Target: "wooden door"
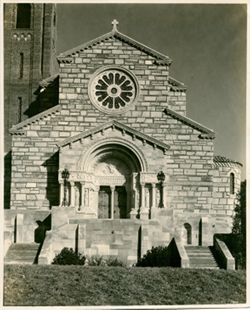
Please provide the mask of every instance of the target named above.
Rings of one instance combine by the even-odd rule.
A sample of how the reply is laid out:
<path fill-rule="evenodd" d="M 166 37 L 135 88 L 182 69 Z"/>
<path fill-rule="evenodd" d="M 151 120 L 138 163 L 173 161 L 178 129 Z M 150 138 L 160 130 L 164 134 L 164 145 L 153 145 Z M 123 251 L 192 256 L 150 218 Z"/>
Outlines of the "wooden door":
<path fill-rule="evenodd" d="M 116 187 L 114 194 L 114 217 L 115 219 L 122 218 L 127 218 L 127 195 L 126 190 L 124 186 L 120 186 L 122 187 Z"/>
<path fill-rule="evenodd" d="M 111 194 L 110 189 L 109 187 L 101 186 L 99 191 L 98 208 L 98 218 L 111 218 Z"/>

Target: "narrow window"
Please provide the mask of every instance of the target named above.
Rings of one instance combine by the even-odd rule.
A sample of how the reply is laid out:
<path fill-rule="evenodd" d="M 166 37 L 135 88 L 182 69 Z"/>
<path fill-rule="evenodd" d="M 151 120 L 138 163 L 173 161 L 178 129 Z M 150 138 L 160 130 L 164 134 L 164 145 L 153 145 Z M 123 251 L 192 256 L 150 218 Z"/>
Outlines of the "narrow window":
<path fill-rule="evenodd" d="M 53 26 L 56 26 L 56 13 L 54 13 L 53 20 Z"/>
<path fill-rule="evenodd" d="M 22 121 L 22 97 L 18 97 L 18 123 Z"/>
<path fill-rule="evenodd" d="M 230 173 L 230 194 L 235 194 L 235 177 L 234 173 Z"/>
<path fill-rule="evenodd" d="M 24 58 L 24 54 L 22 53 L 20 53 L 20 57 L 19 70 L 19 78 L 22 79 L 23 77 L 23 72 Z"/>
<path fill-rule="evenodd" d="M 31 22 L 31 4 L 27 4 L 21 3 L 23 4 L 17 4 L 17 13 L 16 24 L 16 28 L 30 28 Z"/>

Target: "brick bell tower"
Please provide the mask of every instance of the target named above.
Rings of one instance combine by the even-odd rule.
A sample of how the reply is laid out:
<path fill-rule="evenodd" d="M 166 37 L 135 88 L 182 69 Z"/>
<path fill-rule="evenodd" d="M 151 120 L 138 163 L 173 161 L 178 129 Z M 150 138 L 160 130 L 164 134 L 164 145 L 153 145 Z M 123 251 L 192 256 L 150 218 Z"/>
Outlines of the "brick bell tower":
<path fill-rule="evenodd" d="M 4 120 L 5 142 L 5 152 L 9 152 L 11 145 L 11 137 L 8 130 L 14 125 L 22 121 L 28 117 L 25 112 L 36 97 L 34 93 L 38 87 L 38 83 L 43 79 L 55 73 L 56 69 L 56 62 L 55 58 L 56 46 L 56 5 L 49 3 L 44 4 L 28 3 L 8 3 L 4 5 Z"/>

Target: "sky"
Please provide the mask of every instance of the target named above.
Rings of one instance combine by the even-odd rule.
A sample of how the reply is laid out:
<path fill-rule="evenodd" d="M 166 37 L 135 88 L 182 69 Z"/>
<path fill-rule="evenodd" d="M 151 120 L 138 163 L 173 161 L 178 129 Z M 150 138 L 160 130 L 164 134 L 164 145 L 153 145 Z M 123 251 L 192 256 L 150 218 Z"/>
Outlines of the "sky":
<path fill-rule="evenodd" d="M 113 4 L 91 4 L 84 3 L 80 4 L 57 4 L 57 53 L 62 52 L 93 39 L 112 30 L 111 21 L 116 18 L 119 22 L 118 30 L 128 36 L 170 57 L 173 61 L 170 70 L 170 76 L 184 83 L 187 87 L 187 116 L 215 131 L 216 136 L 215 143 L 215 155 L 221 155 L 241 162 L 244 166 L 242 170 L 242 179 L 245 179 L 246 147 L 246 36 L 247 9 L 245 4 L 123 4 L 119 3 Z"/>

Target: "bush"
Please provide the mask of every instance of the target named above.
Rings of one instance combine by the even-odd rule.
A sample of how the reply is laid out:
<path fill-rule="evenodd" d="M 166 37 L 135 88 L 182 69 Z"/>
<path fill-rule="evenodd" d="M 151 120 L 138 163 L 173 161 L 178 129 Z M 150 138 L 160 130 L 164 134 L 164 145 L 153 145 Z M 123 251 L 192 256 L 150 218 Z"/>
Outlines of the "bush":
<path fill-rule="evenodd" d="M 102 257 L 104 256 L 94 255 L 90 257 L 87 257 L 86 261 L 86 265 L 91 266 L 106 266 L 106 262 L 104 258 Z"/>
<path fill-rule="evenodd" d="M 136 265 L 138 267 L 159 267 L 168 266 L 167 247 L 159 246 L 157 247 L 152 247 L 152 249 L 147 251 L 147 252 L 143 257 L 139 259 Z"/>
<path fill-rule="evenodd" d="M 85 263 L 86 257 L 79 253 L 77 253 L 71 248 L 64 247 L 59 254 L 57 254 L 53 260 L 52 264 L 63 265 L 84 265 Z"/>
<path fill-rule="evenodd" d="M 88 257 L 87 257 L 86 261 L 86 265 L 91 266 L 118 266 L 125 267 L 125 264 L 116 257 L 115 258 L 113 257 L 104 258 L 103 256 L 95 255 L 94 256 Z"/>
<path fill-rule="evenodd" d="M 110 257 L 106 259 L 106 262 L 107 266 L 120 267 L 118 266 L 122 267 L 125 267 L 126 265 L 116 257 L 115 258 L 111 257 Z"/>

